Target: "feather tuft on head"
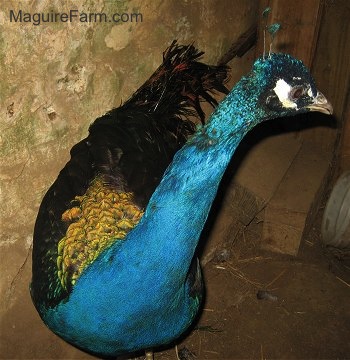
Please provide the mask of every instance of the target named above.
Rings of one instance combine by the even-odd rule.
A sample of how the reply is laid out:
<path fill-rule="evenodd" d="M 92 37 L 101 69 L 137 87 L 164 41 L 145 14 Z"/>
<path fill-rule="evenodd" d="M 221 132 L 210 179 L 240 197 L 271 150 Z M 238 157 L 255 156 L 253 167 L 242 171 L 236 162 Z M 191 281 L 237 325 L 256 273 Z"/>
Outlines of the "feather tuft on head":
<path fill-rule="evenodd" d="M 268 26 L 267 24 L 267 20 L 269 15 L 271 11 L 271 7 L 266 7 L 262 14 L 264 20 L 263 39 L 264 44 L 263 55 L 263 59 L 265 59 L 266 49 L 266 32 L 268 32 L 269 33 L 271 37 L 271 41 L 269 47 L 269 53 L 268 57 L 270 57 L 272 52 L 272 44 L 274 40 L 276 33 L 280 30 L 281 26 L 279 23 L 275 23 Z"/>

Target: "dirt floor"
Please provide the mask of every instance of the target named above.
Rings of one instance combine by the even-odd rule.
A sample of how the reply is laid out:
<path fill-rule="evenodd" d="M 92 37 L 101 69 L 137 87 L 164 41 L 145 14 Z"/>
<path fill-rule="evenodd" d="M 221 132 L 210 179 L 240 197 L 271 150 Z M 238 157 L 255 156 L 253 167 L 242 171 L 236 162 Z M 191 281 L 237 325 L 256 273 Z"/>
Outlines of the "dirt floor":
<path fill-rule="evenodd" d="M 175 347 L 154 354 L 156 360 L 176 359 L 186 360 L 199 359 L 350 359 L 350 307 L 349 303 L 350 287 L 350 259 L 346 254 L 327 251 L 321 246 L 316 225 L 310 235 L 304 242 L 297 257 L 289 257 L 272 253 L 263 252 L 254 234 L 254 229 L 242 235 L 240 240 L 221 253 L 217 259 L 206 264 L 203 269 L 207 291 L 206 299 L 201 317 L 190 333 Z M 24 288 L 16 290 L 22 293 L 23 301 L 21 306 L 16 306 L 8 317 L 2 318 L 2 349 L 0 353 L 2 359 L 93 359 L 93 357 L 78 350 L 67 344 L 51 333 L 44 325 L 40 326 L 40 321 L 30 302 L 28 291 Z M 258 290 L 266 291 L 260 295 L 266 299 L 257 299 Z M 30 328 L 37 329 L 34 333 L 30 333 Z M 25 278 L 20 283 L 27 283 Z"/>
<path fill-rule="evenodd" d="M 349 303 L 350 287 L 350 259 L 347 254 L 324 249 L 320 243 L 317 225 L 303 244 L 297 257 L 289 257 L 261 251 L 252 233 L 245 236 L 246 240 L 233 245 L 231 257 L 225 261 L 216 261 L 208 263 L 204 268 L 207 292 L 206 300 L 201 318 L 193 331 L 178 347 L 185 354 L 192 353 L 192 357 L 185 356 L 179 359 L 350 359 L 350 307 Z M 159 359 L 176 359 L 176 354 L 174 349 L 163 354 Z M 258 292 L 266 299 L 257 299 Z"/>

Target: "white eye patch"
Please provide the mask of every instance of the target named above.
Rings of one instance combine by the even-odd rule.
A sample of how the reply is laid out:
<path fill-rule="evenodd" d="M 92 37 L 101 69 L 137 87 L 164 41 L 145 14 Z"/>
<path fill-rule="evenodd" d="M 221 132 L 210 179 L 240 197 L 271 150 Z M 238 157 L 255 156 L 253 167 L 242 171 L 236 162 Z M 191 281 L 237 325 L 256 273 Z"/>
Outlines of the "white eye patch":
<path fill-rule="evenodd" d="M 297 107 L 296 103 L 292 101 L 289 97 L 290 92 L 292 88 L 285 80 L 281 79 L 279 79 L 276 83 L 275 88 L 273 89 L 283 106 L 283 107 L 288 108 L 297 108 Z"/>
<path fill-rule="evenodd" d="M 312 92 L 311 87 L 309 87 L 307 92 L 308 96 L 312 98 L 313 97 L 313 93 Z"/>

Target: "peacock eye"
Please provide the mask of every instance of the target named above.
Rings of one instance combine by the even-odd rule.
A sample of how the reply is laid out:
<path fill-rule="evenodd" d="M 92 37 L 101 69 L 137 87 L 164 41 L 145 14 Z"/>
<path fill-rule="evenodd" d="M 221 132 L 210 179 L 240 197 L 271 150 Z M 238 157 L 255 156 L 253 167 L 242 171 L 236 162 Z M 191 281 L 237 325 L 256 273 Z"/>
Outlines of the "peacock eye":
<path fill-rule="evenodd" d="M 300 98 L 305 92 L 303 87 L 297 86 L 299 87 L 295 87 L 291 90 L 290 94 L 290 98 L 293 100 L 296 100 Z"/>

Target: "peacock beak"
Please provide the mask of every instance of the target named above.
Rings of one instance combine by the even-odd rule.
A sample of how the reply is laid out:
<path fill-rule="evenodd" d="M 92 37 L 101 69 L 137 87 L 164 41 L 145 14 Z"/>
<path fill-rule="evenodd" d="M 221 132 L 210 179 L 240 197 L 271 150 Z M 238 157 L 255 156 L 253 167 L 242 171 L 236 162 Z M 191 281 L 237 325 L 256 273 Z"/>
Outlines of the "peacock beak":
<path fill-rule="evenodd" d="M 325 114 L 330 115 L 333 113 L 333 108 L 331 104 L 327 99 L 321 92 L 317 92 L 317 96 L 314 98 L 313 103 L 306 107 L 311 111 L 316 111 L 321 112 Z"/>

